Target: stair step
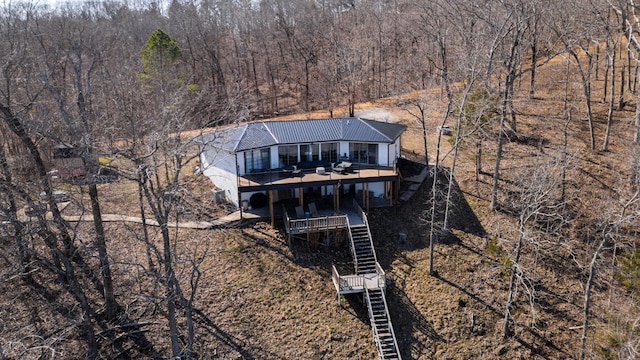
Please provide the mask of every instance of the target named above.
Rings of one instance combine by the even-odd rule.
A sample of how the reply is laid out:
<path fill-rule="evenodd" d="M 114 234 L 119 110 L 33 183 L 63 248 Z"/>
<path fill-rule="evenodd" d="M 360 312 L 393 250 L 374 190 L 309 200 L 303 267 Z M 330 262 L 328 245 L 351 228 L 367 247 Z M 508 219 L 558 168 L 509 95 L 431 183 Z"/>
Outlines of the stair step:
<path fill-rule="evenodd" d="M 371 272 L 375 272 L 376 267 L 376 263 L 375 260 L 369 259 L 358 259 L 358 263 L 359 267 L 360 268 L 366 267 L 372 269 L 374 270 Z"/>
<path fill-rule="evenodd" d="M 373 270 L 370 272 L 375 272 L 376 266 L 375 268 L 375 263 L 368 262 L 364 261 L 365 262 L 358 261 L 358 263 L 359 269 L 363 269 L 365 268 Z"/>

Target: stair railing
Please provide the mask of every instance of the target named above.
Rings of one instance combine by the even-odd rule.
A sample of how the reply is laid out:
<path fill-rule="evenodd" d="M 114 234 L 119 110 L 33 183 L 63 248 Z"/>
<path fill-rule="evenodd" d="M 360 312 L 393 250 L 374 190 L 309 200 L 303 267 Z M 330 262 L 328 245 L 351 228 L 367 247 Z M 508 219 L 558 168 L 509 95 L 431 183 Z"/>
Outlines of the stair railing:
<path fill-rule="evenodd" d="M 358 264 L 357 255 L 354 242 L 353 236 L 351 230 L 351 228 L 348 217 L 346 217 L 346 223 L 348 231 L 350 246 L 351 250 L 353 259 L 354 260 L 355 272 L 357 275 L 358 271 Z"/>
<path fill-rule="evenodd" d="M 369 292 L 368 288 L 365 287 L 365 296 L 367 304 L 368 312 L 371 325 L 373 334 L 374 341 L 381 359 L 383 358 L 383 354 L 381 344 L 379 340 L 379 337 L 377 328 L 375 325 L 375 320 Z"/>
<path fill-rule="evenodd" d="M 369 240 L 373 255 L 374 259 L 376 264 L 378 264 L 377 258 L 375 250 L 372 239 L 372 237 L 369 226 L 368 221 L 368 219 L 366 215 L 363 210 L 362 214 L 363 222 L 366 227 Z"/>
<path fill-rule="evenodd" d="M 388 305 L 386 301 L 386 296 L 383 294 L 382 298 L 384 305 L 388 327 L 393 339 L 393 341 L 397 355 L 398 360 L 401 360 L 401 356 L 398 348 L 398 344 L 397 341 L 388 310 Z"/>
<path fill-rule="evenodd" d="M 386 274 L 379 263 L 376 262 L 376 271 L 378 279 L 378 287 L 385 292 L 386 290 Z"/>

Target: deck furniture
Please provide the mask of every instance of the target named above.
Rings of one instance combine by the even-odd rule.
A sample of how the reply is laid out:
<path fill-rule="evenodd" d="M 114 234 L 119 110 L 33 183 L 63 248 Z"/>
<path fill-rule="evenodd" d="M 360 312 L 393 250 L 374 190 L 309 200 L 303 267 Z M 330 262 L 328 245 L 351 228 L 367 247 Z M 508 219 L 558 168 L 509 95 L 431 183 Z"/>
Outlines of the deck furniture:
<path fill-rule="evenodd" d="M 337 173 L 342 174 L 353 173 L 353 167 L 352 163 L 344 161 L 342 161 L 333 167 L 333 171 Z"/>
<path fill-rule="evenodd" d="M 312 217 L 317 218 L 315 217 L 319 217 L 319 214 L 315 203 L 313 202 L 308 204 L 308 207 Z"/>

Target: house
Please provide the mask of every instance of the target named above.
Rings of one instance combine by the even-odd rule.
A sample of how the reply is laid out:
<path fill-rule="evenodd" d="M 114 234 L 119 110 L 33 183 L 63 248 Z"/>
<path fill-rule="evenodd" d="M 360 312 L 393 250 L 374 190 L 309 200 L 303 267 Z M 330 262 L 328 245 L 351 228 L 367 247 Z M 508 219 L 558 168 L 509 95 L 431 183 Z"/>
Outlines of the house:
<path fill-rule="evenodd" d="M 81 149 L 65 144 L 59 144 L 55 146 L 54 145 L 52 153 L 54 170 L 53 174 L 64 180 L 70 180 L 80 178 L 82 178 L 87 175 L 87 171 L 85 165 Z"/>
<path fill-rule="evenodd" d="M 213 181 L 225 194 L 228 200 L 241 208 L 269 206 L 272 226 L 274 222 L 274 203 L 283 200 L 283 218 L 289 244 L 296 238 L 305 240 L 308 247 L 323 245 L 336 247 L 348 238 L 353 259 L 354 273 L 340 276 L 336 267 L 332 266 L 332 279 L 339 298 L 342 294 L 355 293 L 364 294 L 369 311 L 374 337 L 381 358 L 401 359 L 385 297 L 386 275 L 377 259 L 366 214 L 363 208 L 368 208 L 372 198 L 391 205 L 397 197 L 400 177 L 397 165 L 401 148 L 400 137 L 406 129 L 405 125 L 355 118 L 332 118 L 326 119 L 252 122 L 203 134 L 196 139 L 200 144 L 200 170 Z M 329 213 L 320 213 L 316 207 L 317 199 L 324 200 L 333 198 L 333 210 Z M 352 197 L 350 210 L 356 210 L 354 214 L 339 208 L 343 197 Z M 297 204 L 295 217 L 290 217 L 284 201 Z M 309 212 L 303 211 L 305 204 Z"/>
<path fill-rule="evenodd" d="M 265 206 L 284 199 L 298 198 L 302 206 L 304 193 L 313 193 L 322 196 L 333 196 L 335 205 L 339 204 L 340 196 L 348 195 L 355 196 L 367 207 L 370 198 L 383 199 L 391 204 L 397 196 L 399 175 L 396 166 L 401 150 L 400 137 L 406 129 L 406 125 L 356 118 L 331 118 L 325 119 L 251 122 L 203 134 L 197 140 L 200 145 L 200 169 L 224 193 L 227 200 L 237 206 L 250 204 L 255 207 Z"/>

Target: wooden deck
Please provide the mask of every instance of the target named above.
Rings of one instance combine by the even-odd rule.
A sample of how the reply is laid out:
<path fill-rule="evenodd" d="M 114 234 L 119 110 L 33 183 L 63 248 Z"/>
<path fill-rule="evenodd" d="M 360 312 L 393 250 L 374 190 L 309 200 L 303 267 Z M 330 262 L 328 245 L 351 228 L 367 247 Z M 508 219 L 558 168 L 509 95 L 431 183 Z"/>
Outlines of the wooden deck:
<path fill-rule="evenodd" d="M 299 174 L 294 175 L 290 172 L 286 172 L 279 170 L 275 170 L 238 176 L 238 186 L 241 191 L 245 191 L 269 189 L 288 188 L 294 187 L 299 184 L 305 186 L 338 184 L 337 183 L 341 182 L 345 184 L 350 183 L 356 183 L 366 181 L 393 181 L 397 180 L 398 173 L 396 169 L 392 167 L 376 167 L 374 168 L 363 167 L 355 169 L 353 173 L 342 174 L 335 172 L 327 171 L 323 174 L 317 174 L 314 169 L 301 170 Z"/>

